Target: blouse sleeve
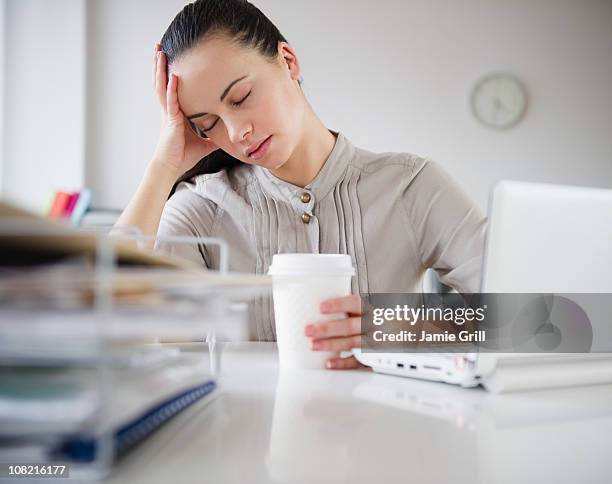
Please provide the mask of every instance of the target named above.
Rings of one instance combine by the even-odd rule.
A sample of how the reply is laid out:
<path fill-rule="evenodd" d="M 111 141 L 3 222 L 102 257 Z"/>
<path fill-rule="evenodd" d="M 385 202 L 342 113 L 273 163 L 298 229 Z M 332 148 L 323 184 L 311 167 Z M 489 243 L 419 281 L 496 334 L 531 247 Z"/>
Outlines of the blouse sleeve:
<path fill-rule="evenodd" d="M 480 277 L 483 259 L 486 218 L 475 204 L 462 189 L 437 162 L 426 160 L 415 172 L 409 173 L 408 183 L 404 186 L 403 201 L 414 236 L 421 261 L 424 266 L 435 270 L 443 283 L 462 293 L 478 292 L 480 288 Z"/>
<path fill-rule="evenodd" d="M 157 233 L 158 239 L 155 244 L 155 250 L 160 250 L 167 254 L 184 258 L 194 262 L 204 267 L 210 267 L 208 254 L 205 246 L 197 243 L 173 242 L 164 241 L 162 237 L 171 236 L 183 236 L 208 237 L 214 222 L 216 207 L 214 203 L 189 189 L 187 185 L 183 183 L 178 186 L 176 191 L 165 204 Z"/>

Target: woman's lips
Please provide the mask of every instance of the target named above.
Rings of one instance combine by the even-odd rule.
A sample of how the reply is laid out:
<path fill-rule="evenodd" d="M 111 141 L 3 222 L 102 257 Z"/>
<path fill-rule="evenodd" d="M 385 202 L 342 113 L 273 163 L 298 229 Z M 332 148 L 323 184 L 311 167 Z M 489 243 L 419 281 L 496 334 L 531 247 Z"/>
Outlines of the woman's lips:
<path fill-rule="evenodd" d="M 249 154 L 249 158 L 256 160 L 263 158 L 267 152 L 271 142 L 271 139 L 272 135 L 270 135 L 256 150 Z"/>

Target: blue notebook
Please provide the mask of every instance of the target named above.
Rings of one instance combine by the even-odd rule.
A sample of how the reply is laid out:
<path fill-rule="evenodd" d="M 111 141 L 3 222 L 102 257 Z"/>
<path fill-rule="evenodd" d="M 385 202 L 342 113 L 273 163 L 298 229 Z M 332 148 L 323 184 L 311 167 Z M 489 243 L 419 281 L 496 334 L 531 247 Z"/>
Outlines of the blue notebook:
<path fill-rule="evenodd" d="M 41 367 L 16 369 L 4 374 L 0 382 L 0 439 L 4 439 L 10 452 L 26 462 L 32 459 L 89 463 L 95 461 L 101 450 L 100 446 L 112 439 L 114 455 L 118 457 L 140 442 L 184 409 L 207 396 L 216 388 L 216 381 L 208 372 L 208 357 L 195 353 L 177 354 L 165 351 L 159 358 L 139 360 L 128 364 L 115 362 L 114 366 L 105 368 L 103 375 L 97 368 L 86 367 L 54 368 Z"/>
<path fill-rule="evenodd" d="M 183 410 L 212 392 L 216 387 L 216 382 L 208 381 L 200 385 L 191 388 L 146 410 L 135 419 L 119 427 L 113 431 L 114 449 L 115 457 L 119 457 L 153 433 L 161 426 Z M 55 458 L 81 462 L 90 462 L 95 459 L 98 444 L 98 440 L 93 437 L 84 438 L 80 437 L 70 437 L 63 442 L 54 453 Z"/>

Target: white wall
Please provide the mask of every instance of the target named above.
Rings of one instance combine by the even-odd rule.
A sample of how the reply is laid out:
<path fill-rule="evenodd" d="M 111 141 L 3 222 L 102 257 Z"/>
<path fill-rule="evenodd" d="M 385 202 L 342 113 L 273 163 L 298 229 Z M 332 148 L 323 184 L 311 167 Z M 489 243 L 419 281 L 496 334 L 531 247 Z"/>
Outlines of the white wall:
<path fill-rule="evenodd" d="M 379 3 L 362 0 L 254 0 L 296 47 L 304 68 L 305 89 L 314 107 L 328 127 L 341 130 L 358 146 L 377 151 L 408 151 L 431 157 L 443 163 L 484 209 L 490 186 L 500 177 L 594 186 L 612 187 L 612 6 L 608 0 L 388 0 Z M 159 112 L 150 86 L 152 47 L 185 2 L 181 0 L 91 0 L 87 2 L 87 105 L 86 183 L 96 189 L 98 205 L 122 207 L 130 198 L 154 149 L 159 128 Z M 529 92 L 530 106 L 524 121 L 508 132 L 496 132 L 479 125 L 470 115 L 468 95 L 477 77 L 494 70 L 510 71 L 523 80 Z M 28 167 L 14 165 L 16 158 L 8 160 L 6 190 L 49 162 L 62 163 L 64 151 L 45 140 L 51 158 Z M 53 117 L 59 107 L 48 88 L 34 98 Z M 17 70 L 18 80 L 9 72 L 8 84 L 33 84 L 24 65 Z M 38 2 L 19 0 L 19 29 L 35 21 L 25 18 L 27 6 Z M 56 0 L 52 3 L 60 10 L 78 9 L 79 1 Z M 6 110 L 23 121 L 26 111 L 12 102 Z M 9 64 L 20 61 L 9 44 Z M 64 20 L 64 31 L 74 28 Z M 40 180 L 41 188 L 52 180 Z M 44 29 L 38 40 L 49 34 Z M 77 98 L 79 86 L 72 87 Z"/>
<path fill-rule="evenodd" d="M 50 2 L 46 0 L 7 0 L 6 10 L 4 138 L 3 196 L 34 210 L 42 210 L 51 191 L 57 189 L 73 190 L 83 186 L 85 159 L 85 73 L 85 0 L 65 0 Z"/>
<path fill-rule="evenodd" d="M 0 198 L 3 194 L 3 180 L 4 158 L 4 98 L 5 58 L 4 60 L 5 48 L 5 26 L 6 28 L 5 15 L 6 4 L 5 0 L 0 0 Z"/>
<path fill-rule="evenodd" d="M 89 0 L 88 5 L 88 79 L 87 156 L 86 183 L 96 191 L 96 205 L 122 208 L 135 190 L 147 163 L 153 154 L 160 126 L 160 109 L 153 94 L 151 79 L 154 44 L 159 41 L 168 24 L 186 2 L 182 0 L 159 0 L 155 1 L 137 0 Z"/>

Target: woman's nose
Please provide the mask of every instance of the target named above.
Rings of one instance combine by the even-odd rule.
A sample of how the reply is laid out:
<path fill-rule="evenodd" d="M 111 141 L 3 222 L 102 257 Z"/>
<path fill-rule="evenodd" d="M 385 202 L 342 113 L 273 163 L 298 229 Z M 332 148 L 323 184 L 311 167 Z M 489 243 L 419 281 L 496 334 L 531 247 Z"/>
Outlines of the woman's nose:
<path fill-rule="evenodd" d="M 251 124 L 245 121 L 233 120 L 234 121 L 226 122 L 226 125 L 229 139 L 233 143 L 240 143 L 244 141 L 248 135 L 252 132 L 252 128 Z"/>

